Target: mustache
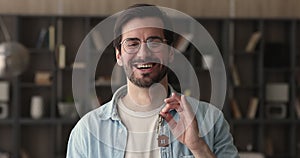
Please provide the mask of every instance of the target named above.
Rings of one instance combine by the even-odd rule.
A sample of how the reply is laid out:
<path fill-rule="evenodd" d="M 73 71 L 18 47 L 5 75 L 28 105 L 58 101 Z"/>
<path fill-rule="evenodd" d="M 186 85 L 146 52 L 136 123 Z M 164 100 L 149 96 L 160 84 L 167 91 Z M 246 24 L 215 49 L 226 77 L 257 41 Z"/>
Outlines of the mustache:
<path fill-rule="evenodd" d="M 161 61 L 159 59 L 155 58 L 147 58 L 143 59 L 133 59 L 130 63 L 130 64 L 141 63 L 159 63 L 160 65 Z"/>

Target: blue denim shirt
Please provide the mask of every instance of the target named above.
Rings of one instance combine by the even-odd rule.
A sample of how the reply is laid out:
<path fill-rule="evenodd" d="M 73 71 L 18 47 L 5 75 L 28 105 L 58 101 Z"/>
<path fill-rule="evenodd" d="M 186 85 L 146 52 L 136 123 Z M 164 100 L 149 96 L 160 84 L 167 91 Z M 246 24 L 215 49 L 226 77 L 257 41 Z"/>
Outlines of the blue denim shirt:
<path fill-rule="evenodd" d="M 96 109 L 88 113 L 82 118 L 79 121 L 73 129 L 70 135 L 67 150 L 67 158 L 123 158 L 126 151 L 127 132 L 126 128 L 122 123 L 118 114 L 117 107 L 118 99 L 127 93 L 127 87 L 123 86 L 115 93 L 111 101 Z M 213 106 L 207 103 L 199 101 L 193 98 L 187 97 L 187 101 L 189 102 L 193 109 L 198 122 L 198 126 L 202 137 L 215 155 L 219 158 L 235 158 L 239 156 L 236 148 L 233 144 L 233 139 L 229 131 L 229 127 L 220 110 Z M 170 144 L 166 147 L 161 147 L 160 151 L 161 155 L 161 158 L 192 158 L 194 157 L 188 148 L 174 138 L 166 122 L 164 122 L 161 131 L 170 138 Z M 175 110 L 171 112 L 175 119 L 179 117 Z"/>

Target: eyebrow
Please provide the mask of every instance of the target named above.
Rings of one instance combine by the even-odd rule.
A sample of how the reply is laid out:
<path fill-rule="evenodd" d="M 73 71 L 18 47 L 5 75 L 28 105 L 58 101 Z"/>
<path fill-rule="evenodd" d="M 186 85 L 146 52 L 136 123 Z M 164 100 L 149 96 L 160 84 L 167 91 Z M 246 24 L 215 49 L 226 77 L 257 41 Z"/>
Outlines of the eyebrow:
<path fill-rule="evenodd" d="M 124 41 L 133 40 L 141 40 L 138 38 L 133 37 L 131 38 L 127 38 L 121 41 L 120 43 L 121 45 Z"/>
<path fill-rule="evenodd" d="M 162 37 L 158 36 L 150 36 L 146 38 L 146 41 L 150 39 L 164 39 Z M 123 39 L 125 40 L 123 41 L 128 40 L 140 40 L 141 42 L 141 39 L 134 37 L 130 38 Z"/>
<path fill-rule="evenodd" d="M 141 40 L 138 38 L 133 38 L 135 37 L 131 38 L 127 38 L 123 40 Z"/>
<path fill-rule="evenodd" d="M 151 39 L 164 39 L 162 37 L 158 36 L 150 36 L 146 38 L 146 40 Z"/>

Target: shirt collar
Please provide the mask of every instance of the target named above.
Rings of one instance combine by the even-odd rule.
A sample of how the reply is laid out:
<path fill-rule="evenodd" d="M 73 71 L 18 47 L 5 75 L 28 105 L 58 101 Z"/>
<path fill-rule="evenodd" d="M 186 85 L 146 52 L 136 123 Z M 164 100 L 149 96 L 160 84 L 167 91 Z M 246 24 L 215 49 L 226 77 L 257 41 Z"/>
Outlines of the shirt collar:
<path fill-rule="evenodd" d="M 120 120 L 119 115 L 118 117 L 117 106 L 118 99 L 119 99 L 125 95 L 126 95 L 127 91 L 127 85 L 123 85 L 125 86 L 120 87 L 114 94 L 112 98 L 109 102 L 105 104 L 101 107 L 96 110 L 98 110 L 97 113 L 101 120 L 106 120 L 110 118 L 114 120 Z"/>
<path fill-rule="evenodd" d="M 119 120 L 120 122 L 120 118 L 118 114 L 117 106 L 118 100 L 122 97 L 127 94 L 127 85 L 123 85 L 125 86 L 120 87 L 114 94 L 112 98 L 109 102 L 105 104 L 101 107 L 97 109 L 97 113 L 101 120 L 106 120 L 110 118 L 113 120 Z M 172 92 L 169 95 L 170 97 L 172 93 L 175 92 L 175 91 L 170 84 L 168 87 L 170 92 Z"/>

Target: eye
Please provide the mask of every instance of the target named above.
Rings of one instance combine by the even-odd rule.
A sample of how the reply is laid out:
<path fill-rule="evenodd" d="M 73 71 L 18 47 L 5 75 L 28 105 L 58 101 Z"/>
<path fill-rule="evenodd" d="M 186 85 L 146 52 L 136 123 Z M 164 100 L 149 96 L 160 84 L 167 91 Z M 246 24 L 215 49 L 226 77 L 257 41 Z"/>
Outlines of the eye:
<path fill-rule="evenodd" d="M 126 43 L 126 47 L 131 48 L 129 49 L 133 48 L 131 49 L 139 47 L 140 43 L 140 41 L 138 40 L 127 40 Z"/>
<path fill-rule="evenodd" d="M 162 43 L 156 42 L 148 42 L 148 46 L 152 48 L 159 47 L 161 44 Z"/>
<path fill-rule="evenodd" d="M 150 48 L 153 48 L 161 46 L 162 42 L 162 40 L 158 38 L 151 38 L 147 40 L 147 43 Z"/>

